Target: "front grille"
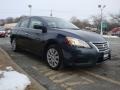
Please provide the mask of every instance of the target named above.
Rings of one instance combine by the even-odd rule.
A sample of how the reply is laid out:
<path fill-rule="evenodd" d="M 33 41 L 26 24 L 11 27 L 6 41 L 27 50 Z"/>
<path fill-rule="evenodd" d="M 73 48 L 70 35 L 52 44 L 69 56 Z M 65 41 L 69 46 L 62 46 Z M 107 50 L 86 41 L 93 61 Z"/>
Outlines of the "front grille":
<path fill-rule="evenodd" d="M 104 52 L 108 50 L 109 49 L 108 44 L 107 42 L 103 43 L 94 43 L 94 45 L 98 48 L 100 52 Z"/>

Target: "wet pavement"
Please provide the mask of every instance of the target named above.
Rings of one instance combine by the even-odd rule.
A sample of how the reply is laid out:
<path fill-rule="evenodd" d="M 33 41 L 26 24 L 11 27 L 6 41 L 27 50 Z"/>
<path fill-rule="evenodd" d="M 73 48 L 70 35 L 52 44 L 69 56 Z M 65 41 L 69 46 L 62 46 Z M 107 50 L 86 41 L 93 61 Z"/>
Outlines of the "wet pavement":
<path fill-rule="evenodd" d="M 57 71 L 52 70 L 46 65 L 45 61 L 41 60 L 41 58 L 40 57 L 35 55 L 28 52 L 23 51 L 17 52 L 13 52 L 10 45 L 9 38 L 0 38 L 0 47 L 1 47 L 8 53 L 15 63 L 16 63 L 22 68 L 32 77 L 44 86 L 50 90 L 120 90 L 120 38 L 116 39 L 108 39 L 109 43 L 110 41 L 110 46 L 112 50 L 112 59 L 105 62 L 99 65 L 97 65 L 94 67 L 66 67 L 65 69 Z"/>

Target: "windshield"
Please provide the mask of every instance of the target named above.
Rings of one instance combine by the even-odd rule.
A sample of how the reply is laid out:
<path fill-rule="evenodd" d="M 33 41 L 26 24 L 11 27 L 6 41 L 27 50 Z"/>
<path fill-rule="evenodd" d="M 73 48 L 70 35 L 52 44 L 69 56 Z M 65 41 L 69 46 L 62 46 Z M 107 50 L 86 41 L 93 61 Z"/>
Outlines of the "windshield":
<path fill-rule="evenodd" d="M 51 18 L 48 17 L 44 19 L 46 20 L 49 27 L 54 28 L 67 29 L 76 29 L 74 30 L 80 29 L 71 23 L 59 18 L 55 18 L 49 17 Z"/>

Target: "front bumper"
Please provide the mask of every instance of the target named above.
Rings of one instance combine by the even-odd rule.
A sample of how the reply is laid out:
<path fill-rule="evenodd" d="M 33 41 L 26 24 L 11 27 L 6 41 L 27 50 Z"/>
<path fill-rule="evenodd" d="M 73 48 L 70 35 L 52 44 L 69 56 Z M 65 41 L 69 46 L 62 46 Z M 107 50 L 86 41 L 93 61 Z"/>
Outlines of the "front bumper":
<path fill-rule="evenodd" d="M 110 49 L 107 50 L 103 52 L 99 52 L 96 48 L 96 47 L 93 46 L 93 47 L 89 49 L 85 48 L 75 48 L 73 49 L 69 48 L 63 49 L 64 63 L 65 64 L 70 65 L 85 66 L 90 66 L 98 64 L 96 63 L 101 63 L 111 58 L 111 53 Z"/>

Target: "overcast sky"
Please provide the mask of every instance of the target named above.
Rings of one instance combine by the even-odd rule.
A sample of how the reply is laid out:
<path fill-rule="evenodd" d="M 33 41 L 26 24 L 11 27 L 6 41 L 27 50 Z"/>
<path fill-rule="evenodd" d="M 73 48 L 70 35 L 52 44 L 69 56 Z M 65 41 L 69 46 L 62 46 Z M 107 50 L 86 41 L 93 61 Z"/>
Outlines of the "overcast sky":
<path fill-rule="evenodd" d="M 106 17 L 111 13 L 115 14 L 120 13 L 120 0 L 0 0 L 0 19 L 10 17 L 15 17 L 23 15 L 29 15 L 29 10 L 28 5 L 31 4 L 32 6 L 32 15 L 37 16 L 48 16 L 50 15 L 50 11 L 52 8 L 53 12 L 53 16 L 59 17 L 67 19 L 69 19 L 73 16 L 75 16 L 81 19 L 88 19 L 93 15 L 99 15 L 100 13 L 100 9 L 97 8 L 98 4 L 102 4 L 107 6 L 106 7 L 104 10 L 104 14 Z"/>

